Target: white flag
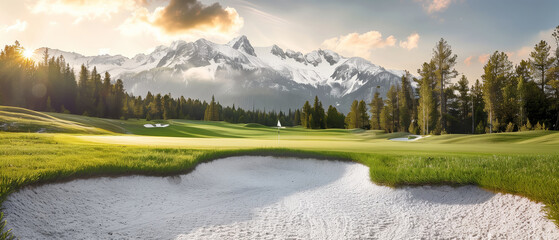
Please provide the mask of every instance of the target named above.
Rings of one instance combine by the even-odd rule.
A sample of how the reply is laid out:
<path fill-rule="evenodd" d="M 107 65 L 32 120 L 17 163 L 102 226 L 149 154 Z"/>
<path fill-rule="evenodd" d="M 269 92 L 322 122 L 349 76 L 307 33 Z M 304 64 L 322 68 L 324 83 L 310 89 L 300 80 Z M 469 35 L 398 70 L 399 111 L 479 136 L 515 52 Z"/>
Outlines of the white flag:
<path fill-rule="evenodd" d="M 281 127 L 281 124 L 279 120 L 278 119 L 277 126 L 277 127 Z"/>

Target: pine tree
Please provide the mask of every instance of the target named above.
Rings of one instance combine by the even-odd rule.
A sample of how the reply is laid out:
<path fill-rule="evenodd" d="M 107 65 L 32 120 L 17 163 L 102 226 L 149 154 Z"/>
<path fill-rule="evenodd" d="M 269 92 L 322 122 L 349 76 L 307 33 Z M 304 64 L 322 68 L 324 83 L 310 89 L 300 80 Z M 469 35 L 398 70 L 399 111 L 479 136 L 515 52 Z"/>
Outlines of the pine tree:
<path fill-rule="evenodd" d="M 380 118 L 380 112 L 381 112 L 384 105 L 383 100 L 380 96 L 379 92 L 375 92 L 374 96 L 369 105 L 370 106 L 371 118 L 370 122 L 371 128 L 377 130 L 381 129 Z"/>
<path fill-rule="evenodd" d="M 516 87 L 517 95 L 517 105 L 519 110 L 518 115 L 517 123 L 519 127 L 523 126 L 526 118 L 527 117 L 527 113 L 526 109 L 528 96 L 527 95 L 527 86 L 528 82 L 532 80 L 530 70 L 531 69 L 529 61 L 523 60 L 515 67 L 515 73 L 517 80 L 517 89 Z"/>
<path fill-rule="evenodd" d="M 555 122 L 554 126 L 553 126 L 555 130 L 559 130 L 559 24 L 554 30 L 552 34 L 556 44 L 555 55 L 555 61 L 552 67 L 548 70 L 547 79 L 548 79 L 552 95 L 552 102 L 551 111 L 554 112 L 555 118 Z"/>
<path fill-rule="evenodd" d="M 91 104 L 91 105 L 89 110 L 92 116 L 99 116 L 99 110 L 104 109 L 104 105 L 100 105 L 101 100 L 102 102 L 100 91 L 101 93 L 101 87 L 102 85 L 100 73 L 99 75 L 95 66 L 94 66 L 92 72 L 91 70 L 90 78 L 88 81 L 88 95 L 89 99 L 88 100 Z"/>
<path fill-rule="evenodd" d="M 311 128 L 310 119 L 312 113 L 312 109 L 309 102 L 307 101 L 306 101 L 303 107 L 301 114 L 301 125 L 305 128 Z"/>
<path fill-rule="evenodd" d="M 392 129 L 393 124 L 392 115 L 391 116 L 391 111 L 388 106 L 385 105 L 381 111 L 380 116 L 380 118 L 381 128 L 385 130 L 385 132 L 393 132 L 393 127 Z"/>
<path fill-rule="evenodd" d="M 349 129 L 359 128 L 360 127 L 358 122 L 360 117 L 359 114 L 359 102 L 356 100 L 355 99 L 352 103 L 350 112 L 348 114 L 346 117 L 345 122 L 347 126 L 348 130 Z"/>
<path fill-rule="evenodd" d="M 327 128 L 326 127 L 326 125 L 324 109 L 321 102 L 319 100 L 317 96 L 315 96 L 314 104 L 311 113 L 313 117 L 313 121 L 311 121 L 311 128 L 316 129 L 320 128 L 321 129 Z"/>
<path fill-rule="evenodd" d="M 458 99 L 457 97 L 459 108 L 458 110 L 459 114 L 459 120 L 460 128 L 462 133 L 467 133 L 470 128 L 472 122 L 470 117 L 471 115 L 471 96 L 469 93 L 469 84 L 468 80 L 464 74 L 457 83 L 456 88 L 459 94 Z"/>
<path fill-rule="evenodd" d="M 385 102 L 385 108 L 386 108 L 388 112 L 387 113 L 389 117 L 386 119 L 390 119 L 391 121 L 389 129 L 384 129 L 388 131 L 388 132 L 392 132 L 397 131 L 398 121 L 398 98 L 398 92 L 397 88 L 393 85 L 392 85 L 387 93 L 387 99 Z"/>
<path fill-rule="evenodd" d="M 505 123 L 505 116 L 506 106 L 503 91 L 511 77 L 512 63 L 508 60 L 508 56 L 503 52 L 497 52 L 497 51 L 490 55 L 488 62 L 484 67 L 484 73 L 482 76 L 484 83 L 483 93 L 485 104 L 485 111 L 488 113 L 489 133 L 499 129 L 501 127 L 499 123 Z"/>
<path fill-rule="evenodd" d="M 293 123 L 294 126 L 301 125 L 301 113 L 299 109 L 295 110 L 295 111 Z"/>
<path fill-rule="evenodd" d="M 120 118 L 123 114 L 121 110 L 124 103 L 125 94 L 123 81 L 121 79 L 117 79 L 117 80 L 114 86 L 114 95 L 115 101 L 114 99 L 115 109 L 114 118 Z"/>
<path fill-rule="evenodd" d="M 170 119 L 171 118 L 170 99 L 169 95 L 165 94 L 162 98 L 163 115 L 163 119 L 166 120 Z"/>
<path fill-rule="evenodd" d="M 552 67 L 552 65 L 555 60 L 553 57 L 550 57 L 550 51 L 551 47 L 547 43 L 547 42 L 542 40 L 534 46 L 534 51 L 530 53 L 530 64 L 533 69 L 534 78 L 539 80 L 541 91 L 544 92 L 547 84 L 546 74 L 548 70 Z"/>
<path fill-rule="evenodd" d="M 215 101 L 215 97 L 213 95 L 210 103 L 206 108 L 204 115 L 204 120 L 209 121 L 219 121 L 219 114 L 218 107 Z"/>
<path fill-rule="evenodd" d="M 67 108 L 69 112 L 73 112 L 73 113 L 77 112 L 76 106 L 78 99 L 77 101 L 78 88 L 76 80 L 76 76 L 73 69 L 67 64 L 64 70 L 64 90 L 63 105 Z"/>
<path fill-rule="evenodd" d="M 412 117 L 412 89 L 411 84 L 409 79 L 411 78 L 410 74 L 406 70 L 406 74 L 401 77 L 400 91 L 398 92 L 399 116 L 399 130 L 404 132 L 407 131 L 411 123 Z"/>
<path fill-rule="evenodd" d="M 90 102 L 89 89 L 88 84 L 89 74 L 88 70 L 85 65 L 81 65 L 78 82 L 78 110 L 77 112 L 81 114 L 87 111 L 89 107 Z"/>
<path fill-rule="evenodd" d="M 479 79 L 476 79 L 476 81 L 472 87 L 472 91 L 471 92 L 473 96 L 473 115 L 472 117 L 475 127 L 474 133 L 483 133 L 486 123 L 487 115 L 484 109 L 485 109 L 485 104 L 483 96 L 483 86 Z"/>
<path fill-rule="evenodd" d="M 104 111 L 103 117 L 109 116 L 114 118 L 114 117 L 116 110 L 116 106 L 115 99 L 113 95 L 112 87 L 111 82 L 111 77 L 109 73 L 105 72 L 102 84 L 100 94 L 101 92 L 101 97 L 100 95 L 101 100 L 104 104 L 103 109 L 104 107 L 103 113 Z"/>
<path fill-rule="evenodd" d="M 370 118 L 367 112 L 367 106 L 364 100 L 360 100 L 362 101 L 359 101 L 358 110 L 359 111 L 358 116 L 359 118 L 358 123 L 358 127 L 364 129 L 369 129 L 370 127 L 369 122 L 369 118 Z"/>
<path fill-rule="evenodd" d="M 440 109 L 439 112 L 440 116 L 439 127 L 442 132 L 446 131 L 446 108 L 445 87 L 448 82 L 449 81 L 457 76 L 458 72 L 453 68 L 456 64 L 457 54 L 453 54 L 450 46 L 442 37 L 433 50 L 433 56 L 432 61 L 434 62 L 436 69 L 436 74 L 440 91 L 439 90 L 439 95 L 440 99 L 439 104 Z"/>
<path fill-rule="evenodd" d="M 432 60 L 431 62 L 423 64 L 421 69 L 418 69 L 418 73 L 420 74 L 421 78 L 418 83 L 419 87 L 418 122 L 419 127 L 424 135 L 430 134 L 430 131 L 434 130 L 436 124 L 438 120 L 438 117 L 436 107 L 436 100 L 434 93 L 434 89 L 437 83 L 435 70 L 436 68 L 435 64 Z"/>
<path fill-rule="evenodd" d="M 326 117 L 326 122 L 327 128 L 344 128 L 344 118 L 343 114 L 339 113 L 336 108 L 331 105 L 330 105 L 327 112 Z"/>
<path fill-rule="evenodd" d="M 505 133 L 506 132 L 512 132 L 514 131 L 514 127 L 515 127 L 513 123 L 511 122 L 509 122 L 506 127 Z"/>
<path fill-rule="evenodd" d="M 519 108 L 518 119 L 518 126 L 522 126 L 524 124 L 525 114 L 525 104 L 526 106 L 525 99 L 525 83 L 523 78 L 518 76 L 517 81 L 518 79 L 517 92 L 518 92 L 517 103 Z"/>

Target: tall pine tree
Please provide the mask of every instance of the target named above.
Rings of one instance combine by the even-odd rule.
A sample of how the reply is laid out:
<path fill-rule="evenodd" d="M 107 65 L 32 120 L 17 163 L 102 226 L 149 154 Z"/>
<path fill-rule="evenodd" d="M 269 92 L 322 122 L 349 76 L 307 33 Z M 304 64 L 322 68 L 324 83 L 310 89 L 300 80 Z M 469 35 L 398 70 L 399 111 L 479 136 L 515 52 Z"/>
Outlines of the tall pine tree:
<path fill-rule="evenodd" d="M 453 54 L 450 46 L 442 37 L 433 50 L 433 56 L 432 61 L 434 62 L 436 69 L 435 73 L 437 77 L 439 90 L 439 98 L 440 96 L 439 105 L 439 112 L 440 116 L 439 127 L 442 132 L 446 132 L 447 123 L 446 122 L 447 108 L 446 104 L 447 104 L 445 96 L 445 88 L 449 81 L 457 76 L 458 72 L 453 68 L 456 64 L 457 54 Z"/>

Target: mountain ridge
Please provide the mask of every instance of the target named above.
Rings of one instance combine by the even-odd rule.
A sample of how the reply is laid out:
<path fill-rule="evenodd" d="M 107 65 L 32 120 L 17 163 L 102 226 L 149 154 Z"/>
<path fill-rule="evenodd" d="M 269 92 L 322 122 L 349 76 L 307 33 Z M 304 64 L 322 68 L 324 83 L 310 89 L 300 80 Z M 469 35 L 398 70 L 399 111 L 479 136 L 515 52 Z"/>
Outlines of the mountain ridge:
<path fill-rule="evenodd" d="M 153 93 L 170 93 L 175 96 L 195 97 L 208 100 L 208 96 L 216 95 L 222 103 L 246 107 L 257 105 L 261 108 L 284 110 L 298 108 L 306 101 L 318 96 L 326 104 L 337 106 L 343 112 L 347 112 L 354 99 L 370 101 L 375 91 L 379 91 L 383 97 L 391 85 L 399 84 L 403 72 L 398 70 L 388 70 L 360 57 L 345 57 L 333 51 L 325 49 L 314 50 L 305 54 L 273 45 L 269 47 L 253 47 L 248 38 L 244 35 L 233 39 L 225 44 L 219 44 L 203 39 L 190 42 L 179 40 L 172 43 L 168 46 L 160 45 L 148 54 L 140 53 L 131 58 L 120 55 L 110 55 L 86 56 L 78 53 L 49 48 L 49 56 L 63 56 L 66 62 L 77 71 L 82 64 L 91 67 L 95 66 L 98 72 L 109 72 L 114 79 L 121 78 L 127 90 L 134 95 L 145 95 L 149 90 Z M 34 60 L 42 61 L 42 53 L 47 48 L 40 48 L 35 51 Z"/>

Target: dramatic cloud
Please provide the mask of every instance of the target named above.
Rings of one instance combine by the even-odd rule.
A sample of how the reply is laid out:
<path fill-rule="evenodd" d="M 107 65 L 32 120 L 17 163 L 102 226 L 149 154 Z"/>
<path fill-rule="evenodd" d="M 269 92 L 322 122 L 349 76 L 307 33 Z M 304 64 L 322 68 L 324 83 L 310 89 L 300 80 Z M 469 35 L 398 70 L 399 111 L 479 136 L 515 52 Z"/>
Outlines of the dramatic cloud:
<path fill-rule="evenodd" d="M 162 41 L 168 41 L 179 38 L 185 40 L 194 40 L 202 37 L 212 39 L 229 39 L 239 31 L 243 25 L 243 20 L 238 14 L 236 10 L 228 7 L 224 8 L 218 3 L 207 6 L 196 0 L 171 0 L 167 6 L 157 8 L 151 13 L 147 8 L 143 7 L 136 9 L 132 14 L 118 29 L 125 35 L 138 35 L 145 34 L 146 32 L 154 34 Z"/>
<path fill-rule="evenodd" d="M 389 46 L 395 46 L 396 40 L 392 35 L 383 40 L 382 35 L 379 31 L 371 31 L 366 33 L 361 34 L 357 33 L 351 33 L 347 35 L 338 37 L 331 38 L 326 40 L 322 42 L 322 47 L 341 53 L 342 55 L 353 56 L 358 56 L 368 58 L 371 50 L 382 48 Z"/>
<path fill-rule="evenodd" d="M 413 0 L 422 4 L 424 9 L 430 14 L 437 12 L 441 12 L 447 9 L 450 4 L 451 4 L 452 0 Z"/>
<path fill-rule="evenodd" d="M 471 64 L 471 61 L 473 57 L 474 56 L 471 56 L 467 57 L 464 61 L 464 63 L 468 66 L 472 65 Z"/>
<path fill-rule="evenodd" d="M 236 31 L 242 23 L 242 21 L 234 8 L 224 8 L 218 3 L 207 6 L 196 0 L 171 0 L 168 6 L 162 8 L 158 8 L 153 14 L 151 23 L 169 33 L 181 33 L 188 32 L 192 30 L 206 30 L 224 32 Z"/>
<path fill-rule="evenodd" d="M 121 11 L 121 9 L 132 10 L 142 5 L 146 5 L 146 0 L 38 0 L 31 5 L 32 12 L 35 13 L 58 14 L 67 14 L 76 17 L 75 23 L 81 22 L 84 18 L 91 19 L 99 18 L 110 19 L 112 15 Z"/>
<path fill-rule="evenodd" d="M 25 31 L 26 27 L 27 27 L 27 23 L 26 21 L 22 21 L 18 19 L 17 19 L 15 24 L 7 26 L 1 27 L 0 26 L 0 30 L 2 30 L 7 33 L 8 32 L 13 31 L 17 31 L 21 32 Z"/>
<path fill-rule="evenodd" d="M 480 55 L 478 58 L 478 61 L 483 64 L 484 64 L 488 61 L 490 54 L 482 54 L 484 55 Z"/>
<path fill-rule="evenodd" d="M 416 48 L 417 48 L 419 39 L 420 38 L 419 34 L 415 33 L 407 37 L 407 41 L 400 41 L 399 46 L 408 50 L 410 50 Z"/>

